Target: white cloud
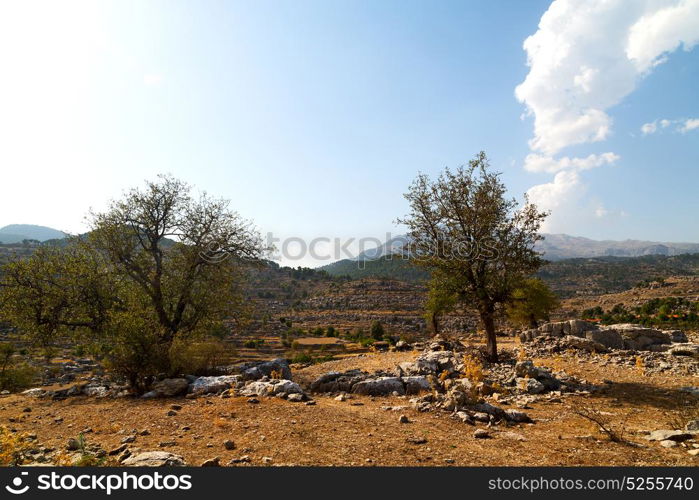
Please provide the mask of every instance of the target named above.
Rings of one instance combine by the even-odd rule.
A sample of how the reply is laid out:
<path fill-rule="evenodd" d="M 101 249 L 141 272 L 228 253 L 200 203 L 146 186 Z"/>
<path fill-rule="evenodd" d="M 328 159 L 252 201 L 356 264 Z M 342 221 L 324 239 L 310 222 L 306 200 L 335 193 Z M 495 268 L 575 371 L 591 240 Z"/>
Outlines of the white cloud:
<path fill-rule="evenodd" d="M 665 60 L 665 54 L 675 51 L 682 44 L 687 51 L 699 42 L 699 0 L 684 0 L 663 8 L 647 13 L 630 28 L 626 52 L 627 57 L 633 61 L 639 71 L 643 73 Z M 653 6 L 662 5 L 663 2 L 655 2 Z"/>
<path fill-rule="evenodd" d="M 641 128 L 641 132 L 645 135 L 654 134 L 657 130 L 657 121 L 652 122 L 643 124 Z"/>
<path fill-rule="evenodd" d="M 675 132 L 686 133 L 692 130 L 699 129 L 699 118 L 684 118 L 680 119 L 663 119 L 648 123 L 642 125 L 641 130 L 644 135 L 652 134 L 658 131 L 657 124 L 659 123 L 662 128 L 667 128 L 673 125 L 677 125 L 675 128 Z"/>
<path fill-rule="evenodd" d="M 565 170 L 557 173 L 551 182 L 534 186 L 527 191 L 527 195 L 530 201 L 537 205 L 540 209 L 547 210 L 551 210 L 558 207 L 569 197 L 575 197 L 579 196 L 580 178 L 577 171 L 573 170 Z"/>
<path fill-rule="evenodd" d="M 597 207 L 595 209 L 594 213 L 597 218 L 603 218 L 609 215 L 609 212 L 602 203 L 599 203 Z"/>
<path fill-rule="evenodd" d="M 620 0 L 555 0 L 541 19 L 537 32 L 525 40 L 524 47 L 527 53 L 530 71 L 525 80 L 515 90 L 516 96 L 534 117 L 534 137 L 529 144 L 533 150 L 551 155 L 568 146 L 605 140 L 611 133 L 612 119 L 605 111 L 618 103 L 635 88 L 639 79 L 663 61 L 663 56 L 683 45 L 687 51 L 699 41 L 699 0 L 659 0 L 651 2 Z"/>
<path fill-rule="evenodd" d="M 678 129 L 683 133 L 685 133 L 689 131 L 694 130 L 699 128 L 699 119 L 695 118 L 691 119 L 684 120 L 684 124 Z"/>
<path fill-rule="evenodd" d="M 532 172 L 544 172 L 553 173 L 568 169 L 573 169 L 578 171 L 587 170 L 608 164 L 612 164 L 619 160 L 620 156 L 612 152 L 607 152 L 599 155 L 592 154 L 584 158 L 575 158 L 564 157 L 556 159 L 550 156 L 536 154 L 534 153 L 530 154 L 526 157 L 524 166 L 525 170 Z"/>

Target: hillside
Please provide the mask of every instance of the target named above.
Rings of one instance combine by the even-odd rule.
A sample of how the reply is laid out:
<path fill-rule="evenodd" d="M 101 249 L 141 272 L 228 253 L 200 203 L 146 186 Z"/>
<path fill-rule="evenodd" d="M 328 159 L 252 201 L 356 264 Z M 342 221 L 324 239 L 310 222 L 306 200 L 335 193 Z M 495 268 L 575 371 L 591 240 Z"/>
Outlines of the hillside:
<path fill-rule="evenodd" d="M 699 274 L 699 253 L 673 256 L 652 255 L 639 257 L 605 257 L 568 259 L 548 262 L 537 274 L 561 297 L 569 297 L 579 295 L 594 295 L 618 292 L 628 289 L 640 282 L 675 276 L 693 276 Z M 429 277 L 427 272 L 399 258 L 362 261 L 344 260 L 319 268 L 332 276 L 346 276 L 352 279 L 391 279 L 416 283 L 423 283 Z"/>
<path fill-rule="evenodd" d="M 0 242 L 4 244 L 20 243 L 24 240 L 36 240 L 42 242 L 49 240 L 65 238 L 66 233 L 49 227 L 36 225 L 24 224 L 12 224 L 0 228 Z"/>
<path fill-rule="evenodd" d="M 650 255 L 659 255 L 672 256 L 693 253 L 699 253 L 699 243 L 646 241 L 640 240 L 597 240 L 564 234 L 556 234 L 542 233 L 543 239 L 536 243 L 535 248 L 544 255 L 546 259 L 551 261 L 566 259 L 610 256 L 623 257 L 636 257 Z M 355 258 L 349 260 L 374 260 L 389 254 L 398 253 L 410 241 L 406 235 L 400 235 L 390 239 L 380 246 L 362 252 Z"/>

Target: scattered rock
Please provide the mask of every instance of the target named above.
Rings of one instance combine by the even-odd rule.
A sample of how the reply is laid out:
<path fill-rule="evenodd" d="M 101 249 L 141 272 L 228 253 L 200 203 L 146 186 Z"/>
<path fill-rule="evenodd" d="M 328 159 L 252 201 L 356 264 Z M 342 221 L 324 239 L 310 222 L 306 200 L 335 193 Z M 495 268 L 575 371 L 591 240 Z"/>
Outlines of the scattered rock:
<path fill-rule="evenodd" d="M 473 436 L 477 439 L 482 439 L 491 438 L 490 434 L 487 430 L 483 429 L 477 429 L 476 431 L 475 429 Z"/>
<path fill-rule="evenodd" d="M 182 466 L 186 465 L 184 459 L 180 456 L 168 452 L 160 451 L 149 451 L 140 453 L 127 458 L 121 463 L 127 466 L 148 467 L 171 466 Z"/>
<path fill-rule="evenodd" d="M 647 439 L 650 441 L 665 441 L 663 440 L 684 441 L 690 439 L 695 435 L 699 434 L 699 431 L 666 430 L 656 430 L 651 432 Z"/>
<path fill-rule="evenodd" d="M 215 457 L 210 459 L 209 459 L 202 462 L 201 467 L 219 467 L 220 465 L 220 457 Z"/>
<path fill-rule="evenodd" d="M 225 440 L 223 443 L 225 449 L 228 450 L 232 450 L 236 448 L 236 447 L 235 443 L 231 440 Z"/>
<path fill-rule="evenodd" d="M 398 423 L 405 424 L 410 422 L 407 416 L 403 414 L 401 415 L 400 416 L 398 420 L 400 422 Z"/>

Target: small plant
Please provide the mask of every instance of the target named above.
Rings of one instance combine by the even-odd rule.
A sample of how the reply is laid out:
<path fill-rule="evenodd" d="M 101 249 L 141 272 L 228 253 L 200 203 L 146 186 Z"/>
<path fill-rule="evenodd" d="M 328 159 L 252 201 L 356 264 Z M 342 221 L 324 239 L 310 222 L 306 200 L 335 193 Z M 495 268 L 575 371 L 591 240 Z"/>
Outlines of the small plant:
<path fill-rule="evenodd" d="M 25 434 L 10 431 L 6 426 L 0 426 L 0 466 L 16 466 L 21 464 L 24 460 L 24 455 L 31 446 Z"/>
<path fill-rule="evenodd" d="M 485 377 L 484 378 L 483 364 L 481 360 L 474 355 L 470 354 L 465 354 L 463 360 L 463 367 L 462 372 L 465 378 L 467 378 L 473 383 L 477 383 L 483 381 Z"/>
<path fill-rule="evenodd" d="M 596 429 L 603 433 L 612 442 L 624 444 L 631 444 L 625 438 L 627 421 L 633 412 L 628 413 L 618 424 L 614 424 L 609 415 L 594 408 L 582 406 L 574 406 L 573 413 L 591 422 L 595 425 Z"/>
<path fill-rule="evenodd" d="M 637 369 L 642 373 L 640 374 L 645 374 L 645 364 L 641 356 L 636 356 L 635 361 L 635 365 Z"/>

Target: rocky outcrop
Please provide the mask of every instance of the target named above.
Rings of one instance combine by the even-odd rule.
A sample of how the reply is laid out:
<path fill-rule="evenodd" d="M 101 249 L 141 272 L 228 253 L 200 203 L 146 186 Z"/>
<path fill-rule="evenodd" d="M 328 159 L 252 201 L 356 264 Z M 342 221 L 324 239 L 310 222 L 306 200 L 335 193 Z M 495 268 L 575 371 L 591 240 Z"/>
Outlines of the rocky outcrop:
<path fill-rule="evenodd" d="M 244 396 L 281 396 L 286 397 L 291 394 L 299 394 L 304 395 L 303 389 L 296 383 L 289 380 L 280 380 L 273 379 L 269 380 L 262 380 L 252 381 L 248 383 L 240 390 L 240 394 Z"/>
<path fill-rule="evenodd" d="M 258 380 L 266 376 L 270 378 L 292 380 L 292 372 L 286 359 L 278 358 L 270 361 L 247 363 L 236 368 L 239 370 L 243 380 Z"/>
<path fill-rule="evenodd" d="M 601 345 L 609 349 L 614 349 L 662 351 L 676 339 L 686 338 L 681 331 L 662 331 L 634 324 L 617 324 L 606 326 L 600 326 L 580 320 L 570 320 L 570 321 L 547 323 L 535 329 L 526 330 L 520 334 L 520 339 L 524 342 L 529 342 L 540 336 L 560 338 L 565 337 L 581 337 Z M 583 345 L 570 340 L 571 347 L 587 349 L 592 349 L 593 345 Z"/>
<path fill-rule="evenodd" d="M 232 387 L 240 380 L 240 376 L 236 375 L 226 375 L 220 376 L 197 377 L 189 386 L 189 393 L 193 395 L 201 395 L 211 393 L 215 393 L 223 391 Z"/>
<path fill-rule="evenodd" d="M 406 392 L 404 383 L 400 377 L 380 377 L 373 379 L 367 379 L 359 382 L 354 385 L 351 392 L 357 394 L 375 396 L 387 396 L 396 393 L 403 396 Z"/>

